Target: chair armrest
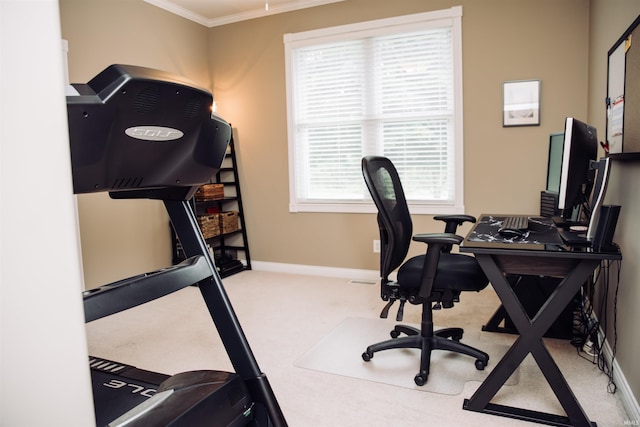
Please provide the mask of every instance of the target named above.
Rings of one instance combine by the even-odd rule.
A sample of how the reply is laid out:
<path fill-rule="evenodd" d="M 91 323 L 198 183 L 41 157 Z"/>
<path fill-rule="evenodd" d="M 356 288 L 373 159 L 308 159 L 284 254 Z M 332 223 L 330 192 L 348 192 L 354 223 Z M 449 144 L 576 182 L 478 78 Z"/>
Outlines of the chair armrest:
<path fill-rule="evenodd" d="M 461 215 L 440 215 L 434 216 L 434 220 L 444 221 L 446 225 L 445 226 L 445 233 L 456 233 L 457 227 L 466 222 L 476 223 L 476 218 L 470 215 Z"/>
<path fill-rule="evenodd" d="M 428 233 L 426 234 L 419 234 L 412 237 L 414 241 L 422 242 L 427 244 L 427 250 L 422 271 L 422 279 L 419 294 L 424 299 L 430 298 L 441 252 L 445 251 L 454 244 L 459 244 L 463 241 L 463 237 L 450 233 Z"/>
<path fill-rule="evenodd" d="M 476 223 L 476 218 L 470 215 L 464 215 L 460 214 L 458 215 L 440 215 L 434 216 L 435 220 L 445 221 L 445 233 L 456 233 L 459 226 L 465 222 Z M 450 252 L 453 246 L 449 245 L 449 246 L 444 248 L 444 252 Z"/>
<path fill-rule="evenodd" d="M 459 245 L 463 241 L 462 237 L 452 233 L 427 233 L 423 234 L 418 234 L 413 236 L 412 239 L 415 241 L 422 242 L 428 244 L 447 244 L 445 245 L 455 244 Z"/>

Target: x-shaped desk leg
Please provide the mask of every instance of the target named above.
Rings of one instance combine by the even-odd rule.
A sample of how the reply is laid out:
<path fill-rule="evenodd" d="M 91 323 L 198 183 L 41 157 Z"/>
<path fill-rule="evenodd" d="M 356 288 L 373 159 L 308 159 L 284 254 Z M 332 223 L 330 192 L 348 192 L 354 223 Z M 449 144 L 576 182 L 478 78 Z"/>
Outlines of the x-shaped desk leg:
<path fill-rule="evenodd" d="M 558 426 L 596 427 L 595 423 L 591 423 L 544 344 L 541 338 L 601 261 L 594 259 L 567 260 L 576 264 L 542 306 L 534 318 L 530 319 L 502 271 L 497 265 L 493 255 L 485 254 L 475 254 L 477 260 L 492 284 L 503 305 L 520 334 L 519 337 L 470 399 L 465 400 L 463 408 L 468 410 Z M 490 403 L 491 400 L 529 353 L 531 353 L 566 413 L 567 417 Z"/>

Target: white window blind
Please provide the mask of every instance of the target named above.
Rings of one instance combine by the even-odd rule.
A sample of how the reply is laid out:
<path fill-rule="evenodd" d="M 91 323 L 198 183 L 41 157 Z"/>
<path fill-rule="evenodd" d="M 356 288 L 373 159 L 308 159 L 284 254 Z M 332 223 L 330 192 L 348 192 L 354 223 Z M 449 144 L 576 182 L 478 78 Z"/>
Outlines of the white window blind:
<path fill-rule="evenodd" d="M 290 170 L 290 211 L 324 211 L 357 212 L 375 211 L 366 190 L 360 168 L 361 158 L 366 155 L 383 155 L 389 157 L 398 168 L 412 211 L 418 213 L 462 212 L 462 125 L 460 31 L 461 8 L 295 34 L 286 35 L 287 78 Z"/>

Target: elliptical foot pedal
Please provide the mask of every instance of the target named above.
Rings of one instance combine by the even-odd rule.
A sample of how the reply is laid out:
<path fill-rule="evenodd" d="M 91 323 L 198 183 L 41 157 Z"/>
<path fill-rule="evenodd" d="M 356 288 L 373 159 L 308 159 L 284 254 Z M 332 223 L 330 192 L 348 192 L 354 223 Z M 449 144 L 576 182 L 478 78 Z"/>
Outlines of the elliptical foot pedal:
<path fill-rule="evenodd" d="M 171 376 L 140 369 L 133 366 L 95 357 L 89 357 L 89 362 L 91 374 L 95 413 L 97 426 L 105 426 L 124 413 L 141 404 L 156 394 L 159 385 Z"/>
<path fill-rule="evenodd" d="M 182 426 L 206 425 L 214 427 L 239 427 L 248 425 L 253 419 L 253 405 L 245 384 L 237 374 L 219 371 L 195 371 L 180 373 L 173 376 L 142 370 L 132 366 L 97 358 L 90 358 L 97 426 L 121 427 Z"/>

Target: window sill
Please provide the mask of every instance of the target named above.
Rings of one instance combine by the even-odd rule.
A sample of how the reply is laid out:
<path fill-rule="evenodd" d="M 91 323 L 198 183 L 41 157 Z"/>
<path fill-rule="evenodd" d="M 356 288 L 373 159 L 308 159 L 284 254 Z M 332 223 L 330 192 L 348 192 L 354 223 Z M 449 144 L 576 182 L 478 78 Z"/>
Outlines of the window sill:
<path fill-rule="evenodd" d="M 378 212 L 373 203 L 301 203 L 297 204 L 289 204 L 289 211 L 291 213 L 374 213 Z M 413 214 L 424 214 L 428 215 L 445 214 L 461 214 L 465 213 L 464 206 L 444 205 L 428 205 L 416 203 L 409 203 L 409 211 Z"/>

